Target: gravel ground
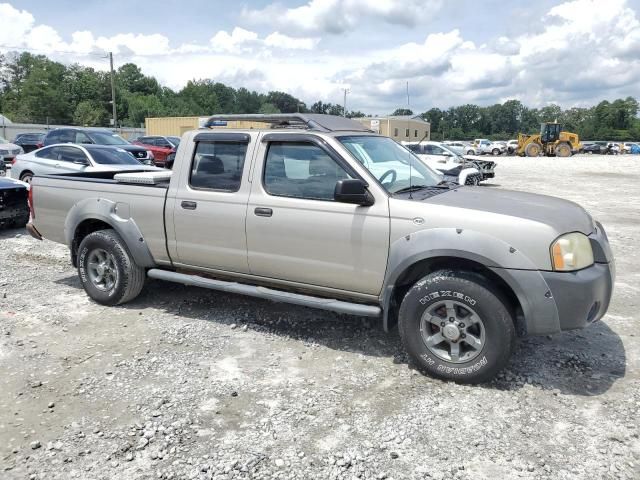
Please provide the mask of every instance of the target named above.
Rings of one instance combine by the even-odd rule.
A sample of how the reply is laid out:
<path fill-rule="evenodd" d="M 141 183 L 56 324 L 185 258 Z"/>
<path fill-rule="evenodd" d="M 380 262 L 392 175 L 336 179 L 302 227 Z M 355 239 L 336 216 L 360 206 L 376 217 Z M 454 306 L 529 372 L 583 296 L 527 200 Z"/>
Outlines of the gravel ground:
<path fill-rule="evenodd" d="M 488 385 L 469 387 L 423 377 L 408 366 L 396 333 L 386 335 L 376 322 L 154 281 L 135 302 L 112 309 L 91 303 L 82 291 L 64 245 L 36 242 L 20 230 L 0 231 L 0 479 L 147 479 L 154 478 L 405 479 L 565 479 L 640 478 L 640 326 L 640 259 L 636 250 L 640 232 L 640 158 L 591 156 L 566 159 L 500 158 L 496 181 L 482 188 L 511 188 L 561 196 L 581 203 L 606 226 L 617 258 L 618 273 L 615 296 L 606 318 L 586 330 L 520 341 L 510 366 Z"/>

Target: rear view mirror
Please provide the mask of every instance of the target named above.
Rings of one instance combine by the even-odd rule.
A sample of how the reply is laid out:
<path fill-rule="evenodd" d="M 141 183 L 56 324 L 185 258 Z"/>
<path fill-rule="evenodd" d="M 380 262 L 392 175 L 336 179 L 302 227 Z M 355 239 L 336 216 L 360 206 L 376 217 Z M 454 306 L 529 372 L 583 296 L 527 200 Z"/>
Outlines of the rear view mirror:
<path fill-rule="evenodd" d="M 356 204 L 363 206 L 371 206 L 374 202 L 373 196 L 368 192 L 367 187 L 368 186 L 362 179 L 346 179 L 337 181 L 334 192 L 334 198 L 336 202 Z"/>

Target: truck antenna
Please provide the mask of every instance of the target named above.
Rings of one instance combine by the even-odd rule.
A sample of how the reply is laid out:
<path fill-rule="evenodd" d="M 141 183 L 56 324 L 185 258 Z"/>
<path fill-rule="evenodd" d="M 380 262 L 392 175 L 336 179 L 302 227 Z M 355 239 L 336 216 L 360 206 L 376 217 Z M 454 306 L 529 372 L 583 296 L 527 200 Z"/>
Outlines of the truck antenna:
<path fill-rule="evenodd" d="M 407 127 L 408 139 L 410 138 L 410 120 L 411 116 L 408 112 L 411 112 L 410 105 L 409 81 L 406 82 L 407 104 Z M 409 199 L 413 199 L 412 190 L 412 163 L 413 159 L 411 153 L 409 156 Z"/>

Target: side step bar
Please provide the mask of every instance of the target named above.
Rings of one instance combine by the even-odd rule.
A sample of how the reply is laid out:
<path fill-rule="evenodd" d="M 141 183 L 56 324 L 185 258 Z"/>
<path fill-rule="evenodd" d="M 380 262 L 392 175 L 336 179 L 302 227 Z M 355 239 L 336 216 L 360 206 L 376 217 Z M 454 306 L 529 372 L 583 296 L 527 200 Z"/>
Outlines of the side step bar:
<path fill-rule="evenodd" d="M 381 308 L 377 306 L 354 303 L 337 300 L 280 291 L 263 287 L 211 279 L 195 275 L 184 274 L 158 269 L 152 269 L 148 271 L 148 277 L 161 280 L 215 290 L 244 295 L 302 306 L 358 316 L 377 317 L 381 315 Z"/>

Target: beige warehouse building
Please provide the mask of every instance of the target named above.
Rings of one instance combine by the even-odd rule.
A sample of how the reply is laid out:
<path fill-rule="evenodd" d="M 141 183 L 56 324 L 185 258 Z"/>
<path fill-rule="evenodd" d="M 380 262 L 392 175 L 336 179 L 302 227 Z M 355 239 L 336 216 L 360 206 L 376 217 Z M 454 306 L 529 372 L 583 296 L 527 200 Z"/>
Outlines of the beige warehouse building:
<path fill-rule="evenodd" d="M 153 118 L 146 118 L 145 123 L 146 135 L 161 136 L 182 136 L 185 132 L 197 129 L 202 127 L 209 117 L 157 117 Z M 220 127 L 245 129 L 254 128 L 265 128 L 263 123 L 240 121 L 223 122 Z"/>
<path fill-rule="evenodd" d="M 366 117 L 355 119 L 362 123 L 366 127 L 382 135 L 390 137 L 397 141 L 417 141 L 430 140 L 430 123 L 426 121 L 419 116 L 389 116 L 387 117 Z"/>
<path fill-rule="evenodd" d="M 413 141 L 430 140 L 430 123 L 425 121 L 419 116 L 390 116 L 388 117 L 365 117 L 355 119 L 374 132 L 390 137 L 397 141 Z M 179 136 L 188 131 L 200 128 L 209 117 L 167 117 L 145 118 L 146 135 L 173 136 Z M 265 124 L 253 122 L 226 122 L 226 128 L 263 128 Z"/>

